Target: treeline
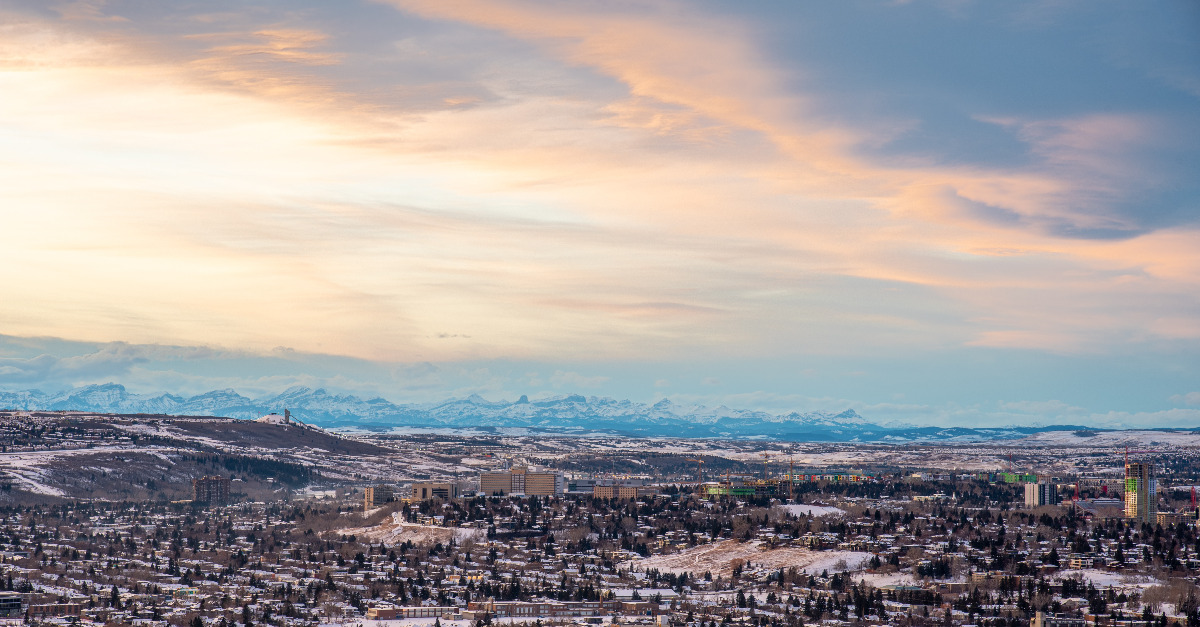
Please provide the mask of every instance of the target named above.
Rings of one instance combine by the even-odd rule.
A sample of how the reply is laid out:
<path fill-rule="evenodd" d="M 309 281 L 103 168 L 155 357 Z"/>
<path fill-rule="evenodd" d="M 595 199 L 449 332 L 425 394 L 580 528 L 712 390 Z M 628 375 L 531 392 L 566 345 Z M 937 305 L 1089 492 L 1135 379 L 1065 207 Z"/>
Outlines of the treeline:
<path fill-rule="evenodd" d="M 310 467 L 302 464 L 269 458 L 238 455 L 200 455 L 198 456 L 185 456 L 182 460 L 193 461 L 199 465 L 221 469 L 230 474 L 243 474 L 263 478 L 270 478 L 292 487 L 306 485 L 320 475 Z"/>

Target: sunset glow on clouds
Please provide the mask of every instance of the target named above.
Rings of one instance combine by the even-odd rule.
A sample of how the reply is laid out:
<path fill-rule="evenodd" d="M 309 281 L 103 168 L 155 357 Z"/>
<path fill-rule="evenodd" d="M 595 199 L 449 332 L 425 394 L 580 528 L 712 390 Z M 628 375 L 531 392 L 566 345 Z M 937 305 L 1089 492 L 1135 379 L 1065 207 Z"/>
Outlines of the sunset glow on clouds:
<path fill-rule="evenodd" d="M 478 392 L 491 397 L 577 392 L 647 400 L 663 396 L 746 407 L 805 409 L 848 406 L 881 420 L 1196 424 L 1200 374 L 1200 9 L 1183 1 L 1162 3 L 1154 14 L 1117 3 L 848 2 L 825 5 L 688 3 L 393 0 L 361 3 L 239 3 L 11 2 L 0 5 L 0 211 L 5 298 L 0 310 L 0 386 L 45 388 L 115 380 L 136 389 L 189 392 L 219 387 L 269 390 L 299 383 L 382 395 L 399 402 Z M 70 358 L 98 365 L 84 369 L 48 366 Z"/>

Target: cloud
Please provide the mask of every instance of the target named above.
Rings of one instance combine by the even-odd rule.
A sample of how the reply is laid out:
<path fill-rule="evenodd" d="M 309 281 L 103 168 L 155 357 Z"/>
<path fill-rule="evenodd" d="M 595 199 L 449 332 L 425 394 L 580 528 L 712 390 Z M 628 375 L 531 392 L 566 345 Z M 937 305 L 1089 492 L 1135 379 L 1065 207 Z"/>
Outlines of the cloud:
<path fill-rule="evenodd" d="M 718 19 L 675 4 L 661 2 L 654 8 L 567 6 L 515 0 L 502 2 L 395 0 L 390 4 L 425 16 L 454 20 L 497 30 L 536 43 L 561 60 L 619 80 L 630 92 L 629 100 L 608 105 L 617 115 L 610 119 L 684 140 L 697 130 L 718 128 L 725 137 L 742 130 L 757 133 L 785 157 L 791 181 L 819 194 L 855 198 L 900 194 L 934 185 L 947 186 L 954 194 L 1020 217 L 1012 226 L 1062 237 L 1106 238 L 1131 236 L 1170 224 L 1147 213 L 1143 196 L 1160 185 L 1157 169 L 1146 168 L 1149 149 L 1165 147 L 1167 139 L 1157 119 L 1131 114 L 1088 114 L 1056 119 L 1019 119 L 975 115 L 979 120 L 1008 127 L 1028 146 L 1032 159 L 1019 166 L 1002 169 L 971 167 L 905 167 L 902 160 L 864 159 L 854 154 L 856 148 L 873 140 L 868 133 L 844 124 L 812 124 L 816 112 L 830 106 L 808 81 L 794 80 L 804 67 L 777 65 L 752 44 L 754 27 L 725 15 Z M 1192 222 L 1198 217 L 1193 210 L 1174 217 Z M 790 80 L 802 88 L 789 91 L 780 88 Z"/>
<path fill-rule="evenodd" d="M 1084 424 L 1091 426 L 1132 429 L 1141 428 L 1181 428 L 1190 429 L 1200 422 L 1200 410 L 1188 409 L 1166 409 L 1168 410 L 1137 412 L 1125 412 L 1117 411 L 1102 413 L 1095 413 L 1088 416 Z"/>
<path fill-rule="evenodd" d="M 1056 400 L 1046 401 L 1027 401 L 1005 402 L 1000 404 L 1001 409 L 1024 413 L 1044 416 L 1081 415 L 1086 413 L 1086 409 L 1078 407 Z"/>
<path fill-rule="evenodd" d="M 1200 405 L 1200 392 L 1189 392 L 1189 393 L 1171 396 L 1170 401 L 1177 403 L 1183 403 L 1187 405 Z"/>
<path fill-rule="evenodd" d="M 210 360 L 222 358 L 223 352 L 203 347 L 141 346 L 117 341 L 99 346 L 95 351 L 82 354 L 62 357 L 44 354 L 29 358 L 0 358 L 0 383 L 50 383 L 60 385 L 78 385 L 83 383 L 102 382 L 122 379 L 138 365 L 154 362 L 185 360 Z"/>
<path fill-rule="evenodd" d="M 0 266 L 15 268 L 0 323 L 13 333 L 63 335 L 148 344 L 212 344 L 262 352 L 283 344 L 303 354 L 339 354 L 391 363 L 542 359 L 552 373 L 587 349 L 584 360 L 670 361 L 912 350 L 917 360 L 950 345 L 1101 356 L 1126 346 L 1158 347 L 1197 339 L 1200 252 L 1191 171 L 1195 117 L 1136 87 L 1128 100 L 1063 101 L 1052 107 L 1015 106 L 1000 93 L 957 84 L 918 64 L 865 87 L 848 82 L 863 66 L 837 79 L 837 60 L 787 50 L 847 16 L 888 23 L 927 15 L 917 2 L 878 13 L 830 8 L 775 18 L 750 11 L 727 15 L 677 2 L 648 5 L 412 1 L 345 9 L 313 5 L 285 13 L 246 7 L 200 15 L 128 11 L 130 22 L 48 19 L 41 11 L 7 12 L 0 50 L 4 92 L 20 95 L 0 101 L 0 130 L 8 138 L 1 205 L 21 208 L 5 218 L 12 242 L 0 253 Z M 935 148 L 961 129 L 942 122 L 927 100 L 957 103 L 950 114 L 969 130 L 963 154 L 927 150 L 912 138 L 927 135 Z M 418 377 L 415 385 L 510 391 L 517 377 L 490 373 L 443 382 Z M 955 17 L 966 36 L 995 35 L 981 6 Z M 115 354 L 89 372 L 131 372 L 146 363 Z M 835 114 L 869 98 L 885 104 L 858 114 Z M 781 42 L 778 31 L 795 26 L 813 31 Z M 13 376 L 38 370 L 32 362 L 6 366 Z M 1033 91 L 988 79 L 991 90 Z M 994 69 L 983 56 L 961 67 Z M 980 157 L 1002 144 L 1005 159 Z M 1049 75 L 1032 62 L 1029 81 Z M 946 37 L 933 25 L 910 31 Z"/>
<path fill-rule="evenodd" d="M 610 381 L 610 377 L 599 375 L 588 376 L 576 372 L 559 370 L 554 372 L 549 378 L 550 385 L 557 389 L 575 389 L 584 388 L 589 389 L 600 388 Z"/>
<path fill-rule="evenodd" d="M 106 22 L 125 22 L 129 19 L 118 15 L 105 13 L 106 0 L 76 0 L 53 9 L 65 20 L 72 20 Z"/>
<path fill-rule="evenodd" d="M 187 67 L 199 77 L 259 97 L 289 100 L 294 105 L 304 103 L 324 109 L 346 99 L 310 71 L 314 68 L 339 65 L 344 57 L 341 53 L 322 50 L 329 41 L 328 34 L 312 29 L 280 28 L 256 30 L 251 32 L 219 32 L 190 34 L 185 38 L 205 46 L 194 58 L 187 61 Z"/>
<path fill-rule="evenodd" d="M 802 125 L 797 114 L 805 110 L 805 98 L 779 90 L 784 77 L 752 44 L 753 30 L 741 22 L 701 14 L 687 6 L 669 3 L 635 9 L 620 6 L 601 11 L 586 5 L 555 5 L 517 1 L 500 2 L 396 0 L 390 4 L 429 17 L 455 20 L 501 31 L 519 38 L 535 41 L 560 59 L 616 79 L 628 87 L 630 98 L 611 106 L 619 114 L 608 121 L 628 121 L 633 126 L 679 135 L 716 122 L 726 127 L 760 132 L 780 150 L 801 158 L 800 167 L 827 175 L 848 166 L 840 152 L 854 137 L 845 129 Z M 670 114 L 674 111 L 674 122 L 663 122 Z"/>
<path fill-rule="evenodd" d="M 314 49 L 326 43 L 329 38 L 325 33 L 306 29 L 267 29 L 248 33 L 208 33 L 188 36 L 189 38 L 213 42 L 219 41 L 228 42 L 208 48 L 207 52 L 214 54 L 211 60 L 229 61 L 242 57 L 256 57 L 283 61 L 305 65 L 336 65 L 342 55 L 331 53 L 315 53 Z"/>

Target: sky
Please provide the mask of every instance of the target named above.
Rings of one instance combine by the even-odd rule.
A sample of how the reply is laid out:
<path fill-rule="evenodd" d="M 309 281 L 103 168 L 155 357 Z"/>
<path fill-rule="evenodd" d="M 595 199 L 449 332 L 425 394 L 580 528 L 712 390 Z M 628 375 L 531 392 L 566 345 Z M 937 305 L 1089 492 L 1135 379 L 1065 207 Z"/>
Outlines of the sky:
<path fill-rule="evenodd" d="M 265 396 L 297 384 L 411 403 L 477 394 L 493 400 L 575 393 L 650 402 L 659 399 L 773 411 L 854 410 L 879 423 L 1198 427 L 1200 421 L 1200 5 L 1194 2 L 912 0 L 817 2 L 442 0 L 185 2 L 0 0 L 0 389 L 60 389 L 112 381 L 139 393 L 189 394 L 224 388 Z"/>

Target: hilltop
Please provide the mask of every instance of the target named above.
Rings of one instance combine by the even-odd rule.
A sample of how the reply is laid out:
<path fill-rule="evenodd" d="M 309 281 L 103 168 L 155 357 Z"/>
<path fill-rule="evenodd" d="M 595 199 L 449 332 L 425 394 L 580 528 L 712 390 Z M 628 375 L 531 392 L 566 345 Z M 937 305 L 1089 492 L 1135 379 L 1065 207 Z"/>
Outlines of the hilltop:
<path fill-rule="evenodd" d="M 159 415 L 107 415 L 82 412 L 0 411 L 0 502 L 18 502 L 51 498 L 90 498 L 106 500 L 184 499 L 190 497 L 191 479 L 213 473 L 235 478 L 236 490 L 249 497 L 262 498 L 304 488 L 314 482 L 353 479 L 366 467 L 386 468 L 393 450 L 300 424 L 270 424 L 220 417 L 182 417 Z"/>

